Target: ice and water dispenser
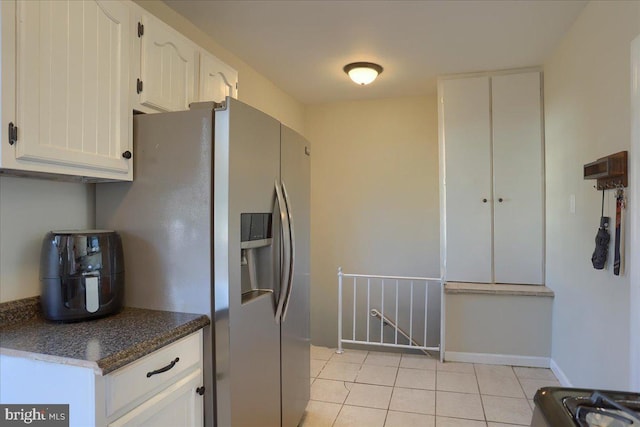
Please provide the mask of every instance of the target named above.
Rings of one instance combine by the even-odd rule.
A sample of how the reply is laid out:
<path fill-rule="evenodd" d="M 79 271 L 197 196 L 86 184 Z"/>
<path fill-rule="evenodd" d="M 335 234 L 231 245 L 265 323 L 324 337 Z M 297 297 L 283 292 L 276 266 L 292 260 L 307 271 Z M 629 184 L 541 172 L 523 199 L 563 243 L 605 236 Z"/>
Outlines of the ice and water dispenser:
<path fill-rule="evenodd" d="M 269 213 L 242 213 L 241 218 L 241 288 L 243 304 L 265 294 L 272 294 L 277 291 L 277 285 L 275 265 L 279 254 L 274 250 L 273 227 L 273 215 Z"/>

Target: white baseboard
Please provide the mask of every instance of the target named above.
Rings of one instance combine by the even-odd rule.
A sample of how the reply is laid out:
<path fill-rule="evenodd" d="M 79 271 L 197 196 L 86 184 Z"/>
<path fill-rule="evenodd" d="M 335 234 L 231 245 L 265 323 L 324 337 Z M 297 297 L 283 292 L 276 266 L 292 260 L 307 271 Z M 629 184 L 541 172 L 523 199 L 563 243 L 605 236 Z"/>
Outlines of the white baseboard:
<path fill-rule="evenodd" d="M 509 355 L 485 353 L 477 353 L 459 352 L 445 351 L 444 357 L 445 361 L 502 365 L 508 365 L 528 367 L 549 368 L 550 366 L 550 358 L 544 357 L 513 355 Z"/>
<path fill-rule="evenodd" d="M 563 387 L 573 387 L 573 386 L 566 375 L 553 359 L 550 359 L 550 368 L 560 383 Z"/>

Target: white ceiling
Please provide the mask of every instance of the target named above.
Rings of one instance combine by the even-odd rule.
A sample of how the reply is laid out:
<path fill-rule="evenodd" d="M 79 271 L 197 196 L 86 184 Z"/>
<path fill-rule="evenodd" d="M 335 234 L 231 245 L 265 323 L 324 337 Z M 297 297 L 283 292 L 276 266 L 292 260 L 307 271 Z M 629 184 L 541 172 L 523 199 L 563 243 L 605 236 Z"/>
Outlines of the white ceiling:
<path fill-rule="evenodd" d="M 164 0 L 167 4 L 293 97 L 306 104 L 352 99 L 375 98 L 427 94 L 435 92 L 436 75 L 541 65 L 553 51 L 585 5 L 586 1 L 507 0 L 435 1 L 294 1 L 220 1 Z M 372 85 L 360 87 L 351 82 L 342 69 L 345 64 L 358 61 L 376 62 L 384 67 L 384 71 Z"/>

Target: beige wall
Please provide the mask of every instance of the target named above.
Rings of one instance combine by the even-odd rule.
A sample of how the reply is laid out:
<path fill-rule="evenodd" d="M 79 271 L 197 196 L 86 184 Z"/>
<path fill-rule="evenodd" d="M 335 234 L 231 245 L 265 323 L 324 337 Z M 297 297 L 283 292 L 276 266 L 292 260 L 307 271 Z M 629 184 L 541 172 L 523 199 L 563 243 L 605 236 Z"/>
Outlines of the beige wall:
<path fill-rule="evenodd" d="M 308 107 L 305 128 L 312 145 L 311 184 L 311 261 L 312 277 L 311 300 L 312 341 L 316 344 L 335 346 L 337 337 L 337 268 L 341 265 L 346 273 L 428 276 L 439 276 L 439 228 L 437 119 L 436 96 L 331 103 Z"/>
<path fill-rule="evenodd" d="M 555 291 L 553 319 L 552 358 L 574 386 L 619 389 L 630 388 L 630 310 L 629 306 L 630 286 L 628 272 L 619 277 L 613 276 L 611 248 L 607 268 L 601 271 L 593 270 L 590 261 L 600 214 L 601 193 L 593 188 L 594 182 L 582 179 L 582 165 L 606 155 L 630 148 L 630 42 L 640 31 L 640 2 L 590 2 L 553 55 L 545 64 L 546 180 L 546 285 Z M 605 215 L 615 217 L 614 191 L 607 191 Z M 569 212 L 569 195 L 575 195 L 575 215 Z"/>
<path fill-rule="evenodd" d="M 42 241 L 46 232 L 57 229 L 81 229 L 94 227 L 95 220 L 94 205 L 94 189 L 92 184 L 80 184 L 1 176 L 0 181 L 0 302 L 24 298 L 39 295 L 39 264 Z"/>
<path fill-rule="evenodd" d="M 189 21 L 162 2 L 155 0 L 135 0 L 135 2 L 163 21 L 183 34 L 238 71 L 239 79 L 238 99 L 255 107 L 274 117 L 286 125 L 304 135 L 304 105 L 299 102 L 283 91 L 235 55 L 222 47 L 215 41 L 197 28 Z"/>

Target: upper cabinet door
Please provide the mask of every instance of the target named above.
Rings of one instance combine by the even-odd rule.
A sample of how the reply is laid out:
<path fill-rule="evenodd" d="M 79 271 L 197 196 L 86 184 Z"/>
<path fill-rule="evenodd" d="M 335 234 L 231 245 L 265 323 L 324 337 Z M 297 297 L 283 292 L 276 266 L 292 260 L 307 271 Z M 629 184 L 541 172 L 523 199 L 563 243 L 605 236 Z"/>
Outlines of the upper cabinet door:
<path fill-rule="evenodd" d="M 237 98 L 237 90 L 238 72 L 209 53 L 202 51 L 200 54 L 199 101 L 209 101 L 222 102 L 228 96 Z"/>
<path fill-rule="evenodd" d="M 16 124 L 19 128 L 13 159 L 3 158 L 2 167 L 8 168 L 112 179 L 132 180 L 131 151 L 131 112 L 129 107 L 130 9 L 125 2 L 90 0 L 81 1 L 69 0 L 42 1 L 18 1 L 17 6 L 17 23 Z"/>
<path fill-rule="evenodd" d="M 183 36 L 161 21 L 148 14 L 143 14 L 141 18 L 140 44 L 141 48 L 140 65 L 140 74 L 141 86 L 136 87 L 139 94 L 139 104 L 157 111 L 176 111 L 187 110 L 190 102 L 195 101 L 195 73 L 198 57 L 197 46 Z"/>

